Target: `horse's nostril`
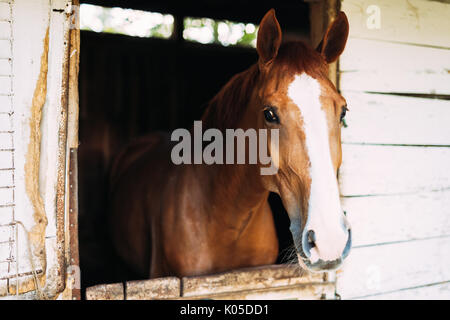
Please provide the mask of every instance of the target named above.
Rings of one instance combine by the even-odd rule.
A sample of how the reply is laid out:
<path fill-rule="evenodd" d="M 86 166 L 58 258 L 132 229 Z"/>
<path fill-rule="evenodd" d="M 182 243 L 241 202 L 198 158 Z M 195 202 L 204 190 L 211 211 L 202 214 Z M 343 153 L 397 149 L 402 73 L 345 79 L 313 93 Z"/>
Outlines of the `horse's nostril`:
<path fill-rule="evenodd" d="M 308 243 L 310 249 L 315 247 L 316 246 L 315 243 L 316 240 L 314 231 L 313 230 L 309 230 L 307 235 Z"/>
<path fill-rule="evenodd" d="M 302 243 L 302 250 L 307 259 L 308 258 L 311 256 L 311 249 L 317 246 L 315 242 L 316 240 L 315 234 L 313 230 L 309 230 L 307 231 L 305 230 L 304 234 L 303 232 Z"/>
<path fill-rule="evenodd" d="M 343 252 L 342 257 L 345 258 L 347 257 L 351 249 L 352 243 L 352 234 L 351 229 L 348 229 L 348 237 L 346 245 Z"/>

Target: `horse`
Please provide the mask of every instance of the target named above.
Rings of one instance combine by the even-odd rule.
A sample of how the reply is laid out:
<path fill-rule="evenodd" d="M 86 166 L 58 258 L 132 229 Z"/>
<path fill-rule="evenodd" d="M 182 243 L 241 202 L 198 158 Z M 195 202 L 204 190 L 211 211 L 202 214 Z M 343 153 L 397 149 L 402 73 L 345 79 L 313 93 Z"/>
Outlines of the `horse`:
<path fill-rule="evenodd" d="M 274 9 L 270 9 L 261 21 L 257 36 L 258 61 L 246 70 L 232 77 L 209 103 L 201 119 L 204 128 L 216 128 L 222 131 L 228 128 L 278 129 L 279 137 L 278 149 L 268 147 L 269 156 L 278 158 L 276 174 L 262 175 L 260 171 L 262 164 L 173 164 L 171 153 L 174 143 L 168 133 L 152 133 L 132 143 L 118 155 L 111 170 L 110 209 L 109 227 L 113 246 L 119 255 L 135 273 L 147 278 L 170 276 L 184 277 L 224 272 L 232 269 L 273 264 L 278 256 L 278 241 L 268 197 L 270 192 L 278 193 L 288 214 L 295 252 L 300 268 L 315 272 L 337 269 L 351 249 L 351 228 L 341 207 L 337 174 L 342 161 L 341 128 L 347 109 L 346 102 L 328 77 L 328 65 L 336 60 L 343 52 L 348 37 L 349 25 L 345 14 L 341 11 L 327 30 L 318 47 L 314 49 L 299 40 L 282 43 L 282 33 Z"/>

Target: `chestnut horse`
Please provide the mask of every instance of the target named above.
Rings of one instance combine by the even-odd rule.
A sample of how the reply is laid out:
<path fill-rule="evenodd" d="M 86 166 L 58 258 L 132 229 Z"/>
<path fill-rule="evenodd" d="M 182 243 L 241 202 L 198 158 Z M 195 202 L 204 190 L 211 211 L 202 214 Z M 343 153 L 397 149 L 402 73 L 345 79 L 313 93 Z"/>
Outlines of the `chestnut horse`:
<path fill-rule="evenodd" d="M 222 165 L 188 164 L 175 165 L 170 157 L 173 144 L 168 134 L 154 133 L 132 144 L 120 154 L 113 165 L 111 177 L 110 222 L 113 245 L 121 258 L 136 272 L 145 277 L 180 276 L 199 275 L 226 271 L 234 268 L 273 264 L 278 256 L 278 242 L 272 214 L 268 201 L 269 192 L 275 192 L 280 196 L 290 218 L 290 228 L 300 266 L 311 271 L 319 271 L 337 268 L 348 254 L 351 246 L 351 231 L 341 207 L 337 179 L 337 171 L 341 164 L 341 124 L 347 110 L 345 101 L 328 78 L 328 64 L 336 60 L 345 48 L 349 26 L 345 14 L 341 12 L 327 31 L 322 41 L 315 50 L 300 42 L 282 43 L 281 29 L 272 8 L 262 19 L 257 38 L 258 62 L 245 71 L 234 76 L 211 101 L 202 119 L 203 127 L 223 130 L 230 128 L 279 129 L 279 150 L 268 149 L 270 156 L 278 158 L 278 172 L 272 175 L 260 175 L 261 164 Z"/>

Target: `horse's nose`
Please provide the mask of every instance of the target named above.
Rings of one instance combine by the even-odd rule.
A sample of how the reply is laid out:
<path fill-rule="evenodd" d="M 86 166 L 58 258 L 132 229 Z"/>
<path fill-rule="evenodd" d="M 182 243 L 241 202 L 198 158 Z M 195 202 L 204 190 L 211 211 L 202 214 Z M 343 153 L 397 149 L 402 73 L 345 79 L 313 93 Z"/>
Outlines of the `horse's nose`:
<path fill-rule="evenodd" d="M 302 247 L 304 255 L 314 263 L 315 261 L 319 260 L 329 261 L 341 258 L 343 259 L 348 256 L 350 251 L 352 242 L 351 229 L 345 226 L 344 229 L 337 233 L 336 237 L 322 237 L 321 240 L 317 238 L 317 232 L 312 229 L 305 229 L 302 236 Z M 315 254 L 311 254 L 313 250 Z M 325 239 L 329 241 L 324 242 Z"/>

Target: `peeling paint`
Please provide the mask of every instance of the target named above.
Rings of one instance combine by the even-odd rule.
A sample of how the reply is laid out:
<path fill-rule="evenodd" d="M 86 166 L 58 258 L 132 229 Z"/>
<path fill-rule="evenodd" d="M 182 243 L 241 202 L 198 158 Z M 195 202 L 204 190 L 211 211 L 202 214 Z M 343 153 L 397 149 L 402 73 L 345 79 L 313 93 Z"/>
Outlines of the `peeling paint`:
<path fill-rule="evenodd" d="M 45 246 L 45 232 L 47 224 L 47 219 L 44 207 L 44 203 L 40 194 L 39 185 L 40 156 L 41 134 L 41 130 L 40 126 L 42 117 L 42 110 L 46 100 L 47 86 L 48 61 L 49 41 L 49 26 L 47 29 L 44 40 L 43 52 L 41 57 L 40 66 L 40 72 L 36 84 L 31 105 L 30 128 L 30 139 L 26 156 L 25 169 L 25 180 L 26 192 L 32 205 L 34 211 L 33 216 L 35 224 L 29 232 L 29 238 L 31 243 L 32 253 L 32 257 L 37 257 L 44 271 L 46 265 Z M 42 285 L 44 279 L 41 276 Z M 19 293 L 23 289 L 19 287 Z"/>
<path fill-rule="evenodd" d="M 79 141 L 78 140 L 79 107 L 78 82 L 79 67 L 80 45 L 80 29 L 70 29 L 70 49 L 74 48 L 70 57 L 69 68 L 69 82 L 68 86 L 69 90 L 68 113 L 69 111 L 68 122 L 68 132 L 67 143 L 69 148 L 78 148 Z"/>

